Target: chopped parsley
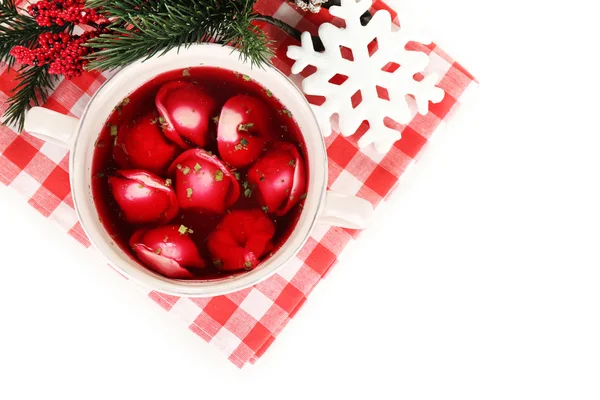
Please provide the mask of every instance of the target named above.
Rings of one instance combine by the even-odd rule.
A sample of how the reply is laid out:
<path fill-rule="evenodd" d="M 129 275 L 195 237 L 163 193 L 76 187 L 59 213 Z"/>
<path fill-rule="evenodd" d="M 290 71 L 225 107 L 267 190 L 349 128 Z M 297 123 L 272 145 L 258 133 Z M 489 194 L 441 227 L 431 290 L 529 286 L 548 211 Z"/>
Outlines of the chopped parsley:
<path fill-rule="evenodd" d="M 293 159 L 289 161 L 289 165 L 293 167 L 297 166 L 296 165 L 296 161 Z"/>
<path fill-rule="evenodd" d="M 252 263 L 250 261 L 246 261 L 244 264 L 244 265 L 246 268 L 250 268 L 252 267 Z"/>
<path fill-rule="evenodd" d="M 216 170 L 214 174 L 214 177 L 215 181 L 222 181 L 223 177 L 223 172 L 220 170 Z"/>
<path fill-rule="evenodd" d="M 123 99 L 121 103 L 122 106 L 125 106 L 129 104 L 130 103 L 130 99 L 131 98 L 127 97 Z"/>
<path fill-rule="evenodd" d="M 252 194 L 252 189 L 250 188 L 246 188 L 243 193 L 245 197 L 250 198 Z"/>
<path fill-rule="evenodd" d="M 184 69 L 182 72 L 182 76 L 187 77 L 189 77 L 191 75 L 189 69 Z"/>
<path fill-rule="evenodd" d="M 160 247 L 158 248 L 154 251 L 155 254 L 160 255 L 162 251 L 162 250 Z"/>
<path fill-rule="evenodd" d="M 190 198 L 191 198 L 193 193 L 193 192 L 192 188 L 188 188 L 186 189 L 187 197 Z"/>
<path fill-rule="evenodd" d="M 248 81 L 252 80 L 251 79 L 249 76 L 244 74 L 245 75 L 242 75 L 243 80 Z"/>
<path fill-rule="evenodd" d="M 197 172 L 201 169 L 201 167 L 197 162 L 194 167 L 194 171 Z"/>
<path fill-rule="evenodd" d="M 267 206 L 262 206 L 261 209 L 266 213 L 270 212 L 269 211 L 269 207 Z"/>
<path fill-rule="evenodd" d="M 239 172 L 234 172 L 234 177 L 235 175 L 236 180 L 240 180 L 241 177 Z"/>
<path fill-rule="evenodd" d="M 158 122 L 162 125 L 165 125 L 166 123 L 167 122 L 165 117 L 161 116 L 158 118 Z"/>
<path fill-rule="evenodd" d="M 254 126 L 254 123 L 248 123 L 246 124 L 240 124 L 238 127 L 238 131 L 247 131 Z M 243 137 L 242 140 L 245 140 Z"/>
<path fill-rule="evenodd" d="M 216 124 L 218 124 L 219 120 L 219 116 L 216 116 L 212 118 L 213 122 Z"/>
<path fill-rule="evenodd" d="M 248 140 L 245 138 L 241 138 L 239 143 L 238 144 L 234 146 L 234 148 L 237 152 L 237 150 L 247 149 L 247 145 L 249 144 Z"/>
<path fill-rule="evenodd" d="M 186 166 L 186 167 L 181 170 L 182 173 L 187 176 L 190 172 L 191 169 L 190 168 Z"/>
<path fill-rule="evenodd" d="M 266 94 L 268 97 L 272 97 L 273 96 L 272 92 L 268 89 L 266 89 Z"/>
<path fill-rule="evenodd" d="M 216 267 L 221 267 L 222 265 L 222 261 L 219 259 L 215 260 L 213 260 L 213 265 Z"/>
<path fill-rule="evenodd" d="M 172 185 L 172 180 L 168 178 L 167 178 L 165 182 L 165 186 L 169 187 L 170 186 Z"/>
<path fill-rule="evenodd" d="M 288 110 L 284 108 L 285 109 L 280 110 L 280 113 L 287 115 L 290 118 L 292 118 L 292 113 Z"/>
<path fill-rule="evenodd" d="M 300 199 L 305 199 L 307 197 L 307 193 L 303 193 L 300 197 Z"/>
<path fill-rule="evenodd" d="M 110 135 L 114 137 L 117 136 L 118 132 L 118 127 L 115 125 L 111 125 L 110 128 Z"/>
<path fill-rule="evenodd" d="M 188 233 L 193 233 L 193 230 L 190 229 L 184 225 L 180 225 L 179 229 L 178 230 L 181 235 L 184 235 Z"/>

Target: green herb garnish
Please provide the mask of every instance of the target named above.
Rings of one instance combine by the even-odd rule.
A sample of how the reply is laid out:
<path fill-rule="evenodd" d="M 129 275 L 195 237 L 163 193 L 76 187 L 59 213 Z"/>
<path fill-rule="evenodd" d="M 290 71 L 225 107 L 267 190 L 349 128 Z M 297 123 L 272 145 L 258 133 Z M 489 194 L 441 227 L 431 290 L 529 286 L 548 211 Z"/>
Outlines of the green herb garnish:
<path fill-rule="evenodd" d="M 222 181 L 223 177 L 223 172 L 220 170 L 216 170 L 214 174 L 214 177 L 215 181 Z"/>
<path fill-rule="evenodd" d="M 248 123 L 246 124 L 240 124 L 238 127 L 238 131 L 247 131 L 254 126 L 254 123 Z M 243 137 L 242 140 L 245 140 Z M 247 145 L 247 140 L 246 143 Z"/>
<path fill-rule="evenodd" d="M 189 69 L 184 69 L 182 72 L 182 76 L 187 77 L 189 77 L 191 75 Z"/>
<path fill-rule="evenodd" d="M 117 136 L 118 132 L 118 127 L 115 125 L 111 125 L 110 128 L 110 135 L 114 137 Z"/>
<path fill-rule="evenodd" d="M 198 172 L 201 168 L 201 167 L 197 162 L 194 167 L 195 172 Z"/>
<path fill-rule="evenodd" d="M 192 188 L 188 188 L 186 189 L 187 197 L 190 198 L 191 198 L 193 193 L 193 192 Z"/>

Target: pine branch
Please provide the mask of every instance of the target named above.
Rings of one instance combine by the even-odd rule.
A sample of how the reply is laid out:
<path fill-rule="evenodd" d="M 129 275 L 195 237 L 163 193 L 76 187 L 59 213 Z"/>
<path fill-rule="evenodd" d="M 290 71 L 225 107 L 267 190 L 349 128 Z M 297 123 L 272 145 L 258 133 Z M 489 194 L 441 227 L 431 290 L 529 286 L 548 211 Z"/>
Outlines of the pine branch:
<path fill-rule="evenodd" d="M 58 75 L 52 75 L 48 73 L 49 65 L 39 66 L 22 67 L 19 71 L 19 83 L 10 93 L 11 96 L 7 102 L 8 106 L 3 116 L 4 118 L 2 122 L 5 125 L 16 125 L 19 132 L 23 129 L 26 111 L 30 108 L 32 103 L 37 106 L 46 102 L 49 92 L 54 89 L 54 85 L 58 79 Z"/>
<path fill-rule="evenodd" d="M 40 33 L 49 32 L 57 33 L 65 30 L 65 26 L 40 27 L 31 16 L 20 13 L 18 8 L 14 0 L 0 0 L 0 62 L 4 62 L 11 66 L 13 65 L 15 60 L 10 54 L 11 49 L 16 46 L 30 47 L 34 45 Z"/>
<path fill-rule="evenodd" d="M 103 34 L 89 41 L 86 45 L 99 50 L 88 57 L 91 61 L 86 68 L 104 70 L 116 68 L 130 63 L 138 59 L 147 59 L 157 54 L 161 55 L 174 48 L 187 47 L 194 43 L 213 42 L 234 46 L 240 50 L 242 59 L 258 66 L 268 63 L 272 55 L 270 41 L 263 32 L 251 23 L 257 18 L 252 9 L 255 0 L 168 0 L 154 1 L 134 0 L 89 0 L 86 6 L 95 8 L 102 7 L 107 18 L 114 22 L 107 28 L 113 32 Z"/>

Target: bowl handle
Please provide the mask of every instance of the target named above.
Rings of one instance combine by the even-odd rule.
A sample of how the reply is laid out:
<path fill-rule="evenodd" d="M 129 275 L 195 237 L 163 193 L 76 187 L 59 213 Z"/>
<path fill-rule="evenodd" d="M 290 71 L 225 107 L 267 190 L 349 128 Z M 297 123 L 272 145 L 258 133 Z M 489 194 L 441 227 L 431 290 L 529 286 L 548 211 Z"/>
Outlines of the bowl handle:
<path fill-rule="evenodd" d="M 371 203 L 364 199 L 355 196 L 351 196 L 337 193 L 331 191 L 327 191 L 325 197 L 325 202 L 323 210 L 319 217 L 318 222 L 329 225 L 353 229 L 362 229 L 366 227 L 372 216 L 373 212 L 373 207 Z"/>
<path fill-rule="evenodd" d="M 24 128 L 28 133 L 45 141 L 67 148 L 71 148 L 74 137 L 78 126 L 79 120 L 75 118 L 41 107 L 33 107 L 27 112 L 25 120 Z"/>

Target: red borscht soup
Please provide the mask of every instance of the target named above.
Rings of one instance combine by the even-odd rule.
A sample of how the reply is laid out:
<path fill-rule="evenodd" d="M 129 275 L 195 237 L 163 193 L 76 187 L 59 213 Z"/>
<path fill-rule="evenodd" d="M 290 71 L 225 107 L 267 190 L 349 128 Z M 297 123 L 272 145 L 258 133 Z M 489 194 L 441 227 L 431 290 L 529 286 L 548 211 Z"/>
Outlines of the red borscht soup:
<path fill-rule="evenodd" d="M 96 142 L 92 170 L 92 191 L 101 222 L 116 243 L 133 258 L 157 273 L 174 279 L 207 279 L 252 270 L 269 257 L 287 240 L 299 218 L 308 185 L 307 159 L 301 133 L 291 114 L 269 91 L 245 75 L 215 67 L 196 67 L 168 72 L 158 76 L 121 101 L 110 116 Z"/>

